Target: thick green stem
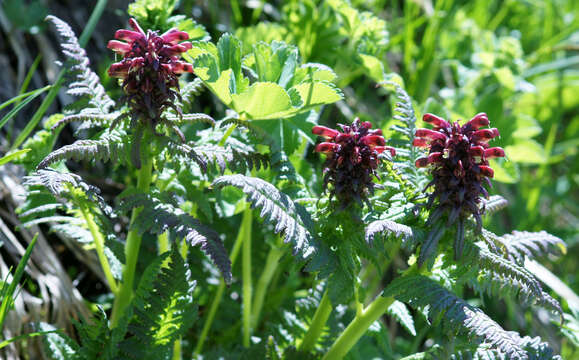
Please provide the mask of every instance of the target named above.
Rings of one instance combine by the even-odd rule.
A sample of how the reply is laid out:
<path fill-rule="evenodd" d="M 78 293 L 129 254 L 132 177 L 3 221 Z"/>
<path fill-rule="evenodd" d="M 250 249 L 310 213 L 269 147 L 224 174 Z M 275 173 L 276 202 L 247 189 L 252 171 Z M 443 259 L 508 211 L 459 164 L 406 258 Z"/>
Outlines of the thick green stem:
<path fill-rule="evenodd" d="M 328 295 L 328 291 L 326 290 L 316 311 L 313 318 L 309 328 L 305 336 L 303 341 L 299 347 L 299 351 L 308 352 L 313 350 L 333 309 Z"/>
<path fill-rule="evenodd" d="M 117 284 L 112 274 L 111 268 L 107 258 L 104 252 L 105 240 L 97 225 L 94 220 L 94 216 L 90 212 L 85 206 L 81 206 L 80 209 L 83 216 L 86 222 L 94 241 L 96 251 L 104 273 L 111 291 L 116 295 L 117 289 Z"/>
<path fill-rule="evenodd" d="M 133 286 L 136 268 L 141 242 L 141 237 L 136 228 L 129 231 L 125 246 L 125 251 L 126 263 L 123 270 L 123 282 L 122 282 L 114 303 L 112 315 L 112 327 L 115 328 L 124 313 L 132 298 L 133 294 Z M 138 173 L 138 177 L 137 188 L 140 192 L 144 193 L 148 192 L 152 177 L 152 159 L 147 155 L 143 160 L 142 166 Z M 143 208 L 141 207 L 133 209 L 129 230 L 132 227 Z"/>
<path fill-rule="evenodd" d="M 195 349 L 194 354 L 199 355 L 203 348 L 204 343 L 206 339 L 214 319 L 222 299 L 226 285 L 222 278 L 215 294 L 200 336 Z M 235 263 L 242 245 L 245 234 L 244 224 L 243 219 L 234 245 L 230 254 L 231 266 L 233 267 Z"/>
<path fill-rule="evenodd" d="M 394 301 L 394 297 L 386 297 L 378 296 L 370 305 L 354 318 L 354 319 L 340 336 L 334 343 L 323 359 L 329 360 L 330 359 L 335 360 L 344 358 L 345 356 L 364 334 L 370 326 L 384 314 L 388 308 Z"/>
<path fill-rule="evenodd" d="M 283 253 L 283 249 L 274 245 L 271 247 L 266 260 L 265 266 L 257 284 L 253 302 L 251 327 L 255 329 L 257 327 L 261 311 L 263 306 L 265 295 L 270 284 L 272 278 L 276 270 Z"/>
<path fill-rule="evenodd" d="M 243 305 L 243 346 L 247 348 L 250 346 L 251 326 L 251 313 L 252 295 L 253 289 L 252 284 L 251 249 L 251 239 L 252 217 L 252 211 L 249 207 L 244 211 L 243 218 L 244 235 L 242 253 L 242 283 Z"/>

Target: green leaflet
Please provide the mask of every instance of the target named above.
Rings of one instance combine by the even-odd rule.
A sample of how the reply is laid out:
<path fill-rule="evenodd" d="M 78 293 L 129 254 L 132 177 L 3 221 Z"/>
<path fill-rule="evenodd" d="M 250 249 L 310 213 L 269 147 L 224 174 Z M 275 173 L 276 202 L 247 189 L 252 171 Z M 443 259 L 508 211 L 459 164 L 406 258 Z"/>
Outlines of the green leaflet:
<path fill-rule="evenodd" d="M 299 65 L 297 48 L 277 41 L 267 44 L 261 42 L 254 45 L 252 53 L 242 60 L 242 42 L 232 35 L 224 34 L 216 45 L 206 42 L 195 42 L 192 49 L 185 56 L 186 60 L 193 63 L 197 75 L 220 100 L 239 114 L 242 119 L 253 120 L 262 120 L 288 118 L 318 106 L 333 103 L 342 99 L 342 92 L 332 83 L 336 76 L 328 67 L 311 64 Z M 242 71 L 242 62 L 245 69 L 258 80 L 250 85 L 250 81 Z"/>

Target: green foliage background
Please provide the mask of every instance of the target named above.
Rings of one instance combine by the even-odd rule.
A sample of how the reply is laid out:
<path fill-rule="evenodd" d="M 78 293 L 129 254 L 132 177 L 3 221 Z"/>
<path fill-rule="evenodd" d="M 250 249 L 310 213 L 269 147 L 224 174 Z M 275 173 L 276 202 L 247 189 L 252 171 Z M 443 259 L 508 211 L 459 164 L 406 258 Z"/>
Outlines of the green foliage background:
<path fill-rule="evenodd" d="M 429 111 L 453 120 L 466 119 L 479 112 L 486 112 L 493 126 L 501 130 L 501 137 L 492 143 L 504 148 L 508 158 L 491 164 L 495 170 L 494 193 L 503 195 L 511 204 L 497 216 L 487 217 L 485 226 L 498 234 L 514 230 L 547 231 L 565 240 L 568 254 L 547 266 L 575 292 L 579 294 L 579 158 L 579 2 L 571 0 L 537 1 L 494 0 L 348 1 L 339 0 L 253 1 L 140 0 L 133 3 L 111 2 L 89 46 L 90 57 L 99 60 L 90 65 L 101 77 L 108 93 L 118 95 L 120 89 L 104 73 L 113 58 L 104 48 L 105 41 L 126 22 L 126 8 L 146 28 L 167 29 L 176 24 L 197 41 L 211 39 L 218 47 L 205 49 L 200 43 L 188 55 L 199 76 L 212 91 L 201 94 L 192 108 L 199 112 L 208 111 L 215 118 L 224 118 L 226 109 L 214 96 L 265 131 L 284 131 L 284 126 L 309 137 L 310 128 L 296 128 L 297 121 L 277 125 L 275 118 L 304 113 L 319 104 L 334 102 L 342 93 L 345 101 L 325 107 L 318 122 L 329 126 L 350 121 L 355 115 L 385 130 L 386 138 L 399 136 L 390 130 L 393 124 L 392 97 L 375 83 L 386 79 L 403 85 L 412 99 L 418 117 Z M 528 332 L 527 328 L 547 339 L 556 338 L 562 357 L 570 359 L 579 355 L 577 348 L 577 312 L 563 299 L 566 317 L 563 335 L 543 326 L 540 316 L 509 298 L 501 300 L 464 294 L 472 306 L 484 301 L 486 313 L 509 330 Z M 380 329 L 375 329 L 354 348 L 348 358 L 363 359 L 376 355 L 369 350 L 376 347 L 396 358 L 417 350 L 430 335 L 423 322 L 406 326 L 409 334 L 418 333 L 418 337 L 397 333 L 386 340 Z M 173 290 L 180 298 L 193 297 L 203 313 L 208 309 L 214 293 L 197 291 L 218 281 L 218 275 L 207 276 L 207 263 L 191 255 L 189 261 L 198 269 L 172 268 L 162 275 L 183 278 L 183 288 Z M 233 285 L 220 308 L 224 312 L 215 320 L 214 333 L 219 335 L 209 339 L 206 348 L 212 349 L 207 358 L 221 354 L 220 346 L 236 348 L 240 324 L 232 326 L 226 320 L 239 317 L 235 295 L 241 292 L 239 285 Z M 316 160 L 307 141 L 299 135 L 273 145 L 283 150 L 298 176 L 313 179 L 319 191 L 319 168 L 312 168 L 309 163 Z M 41 19 L 45 13 L 63 12 L 59 5 L 50 1 L 33 1 L 28 4 L 35 14 L 22 22 L 14 1 L 4 1 L 1 10 L 28 34 L 45 31 Z M 294 315 L 313 316 L 311 305 L 298 302 L 294 313 L 285 312 L 275 319 L 281 325 L 266 330 L 284 336 L 284 331 L 299 334 L 304 327 Z M 283 297 L 291 293 L 299 293 L 299 266 L 286 258 L 281 259 L 290 270 L 283 292 L 270 296 L 266 311 L 288 305 Z M 232 208 L 241 194 L 224 191 L 216 205 L 221 216 L 230 216 L 241 210 Z M 303 82 L 309 76 L 320 88 L 321 99 L 306 99 Z M 28 121 L 24 112 L 16 117 L 15 126 L 3 130 L 3 137 L 11 140 Z M 206 204 L 187 199 L 205 221 L 216 215 Z M 220 233 L 236 234 L 240 219 L 231 218 L 221 224 Z M 248 102 L 257 92 L 276 97 L 275 105 Z M 27 141 L 54 145 L 55 138 L 41 131 Z M 201 331 L 202 322 L 196 321 L 191 327 L 166 336 L 172 338 Z M 283 65 L 272 74 L 262 71 L 270 58 Z M 227 55 L 231 63 L 219 64 L 223 48 L 237 53 Z M 43 146 L 30 146 L 38 159 L 44 158 Z M 272 242 L 271 238 L 256 230 L 255 241 Z M 196 287 L 186 270 L 205 279 Z M 254 254 L 254 262 L 266 263 L 264 251 Z M 255 45 L 260 41 L 288 43 L 269 47 Z M 256 81 L 251 85 L 242 67 L 251 70 Z M 306 63 L 322 64 L 305 70 L 297 67 Z M 185 180 L 196 175 L 184 171 L 177 176 Z M 279 74 L 291 68 L 292 76 L 279 78 Z M 314 288 L 311 295 L 319 300 L 321 294 Z M 408 310 L 398 310 L 398 317 L 403 319 Z M 193 126 L 186 130 L 194 134 L 199 129 Z M 164 291 L 161 286 L 147 292 Z M 281 282 L 279 273 L 272 284 Z M 194 314 L 183 314 L 193 321 Z"/>

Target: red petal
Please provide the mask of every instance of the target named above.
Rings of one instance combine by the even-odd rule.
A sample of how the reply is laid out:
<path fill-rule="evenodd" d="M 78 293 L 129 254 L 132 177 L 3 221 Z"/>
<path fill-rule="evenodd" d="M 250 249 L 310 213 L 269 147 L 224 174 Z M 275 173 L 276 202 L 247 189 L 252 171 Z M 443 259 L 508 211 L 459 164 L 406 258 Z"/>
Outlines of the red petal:
<path fill-rule="evenodd" d="M 486 126 L 488 126 L 490 122 L 489 121 L 486 113 L 480 113 L 476 115 L 466 124 L 464 124 L 471 127 L 476 130 L 477 130 L 481 127 Z"/>
<path fill-rule="evenodd" d="M 441 156 L 444 155 L 440 152 L 436 152 L 430 154 L 427 159 L 429 164 L 432 163 L 439 162 L 441 161 L 443 157 Z"/>
<path fill-rule="evenodd" d="M 160 36 L 162 37 L 165 42 L 172 44 L 176 44 L 182 41 L 190 39 L 188 33 L 181 31 L 176 28 L 172 28 Z"/>
<path fill-rule="evenodd" d="M 191 64 L 180 61 L 177 61 L 171 64 L 171 70 L 176 74 L 181 74 L 185 72 L 193 72 L 193 68 Z"/>
<path fill-rule="evenodd" d="M 176 56 L 180 56 L 181 54 L 182 53 L 188 51 L 187 47 L 186 47 L 181 44 L 178 44 L 174 45 L 163 47 L 163 48 L 160 52 L 160 54 L 168 57 Z"/>
<path fill-rule="evenodd" d="M 493 169 L 488 166 L 480 165 L 479 167 L 482 174 L 487 177 L 492 178 L 494 177 L 494 173 Z"/>
<path fill-rule="evenodd" d="M 428 145 L 426 139 L 420 138 L 415 138 L 413 141 L 412 145 L 416 147 L 427 147 Z"/>
<path fill-rule="evenodd" d="M 362 128 L 364 128 L 368 129 L 372 128 L 372 124 L 369 122 L 362 122 L 361 125 Z"/>
<path fill-rule="evenodd" d="M 415 165 L 418 169 L 419 168 L 425 167 L 429 165 L 428 158 L 423 157 L 416 160 Z"/>
<path fill-rule="evenodd" d="M 416 137 L 420 137 L 432 140 L 438 140 L 436 139 L 442 140 L 446 140 L 448 137 L 444 134 L 440 132 L 435 131 L 428 129 L 417 129 L 415 135 Z"/>
<path fill-rule="evenodd" d="M 123 78 L 127 76 L 129 71 L 130 65 L 129 63 L 114 63 L 109 67 L 108 72 L 109 76 L 114 77 Z"/>
<path fill-rule="evenodd" d="M 316 152 L 327 153 L 325 154 L 330 153 L 338 151 L 340 147 L 340 145 L 333 143 L 323 142 L 319 144 L 318 144 L 315 149 Z"/>
<path fill-rule="evenodd" d="M 373 146 L 384 146 L 385 144 L 385 140 L 382 136 L 378 135 L 367 135 L 360 139 L 362 143 L 372 147 Z"/>
<path fill-rule="evenodd" d="M 427 113 L 423 115 L 423 121 L 433 124 L 434 126 L 441 127 L 449 127 L 450 125 L 447 121 L 442 118 L 432 114 L 428 113 Z"/>
<path fill-rule="evenodd" d="M 322 136 L 328 139 L 332 139 L 338 135 L 339 131 L 325 127 L 326 126 L 314 126 L 312 130 L 312 133 L 316 135 Z"/>
<path fill-rule="evenodd" d="M 387 146 L 377 146 L 373 149 L 379 153 L 385 152 L 383 151 L 388 150 L 393 158 L 396 154 L 396 152 L 395 148 Z"/>
<path fill-rule="evenodd" d="M 484 148 L 481 146 L 474 146 L 469 149 L 469 154 L 472 156 L 482 156 L 485 152 Z"/>
<path fill-rule="evenodd" d="M 491 148 L 484 150 L 484 154 L 486 158 L 504 157 L 505 155 L 505 153 L 503 149 L 499 147 L 495 147 Z"/>
<path fill-rule="evenodd" d="M 131 45 L 120 41 L 114 40 L 110 40 L 108 43 L 107 48 L 108 48 L 123 56 L 131 50 Z"/>
<path fill-rule="evenodd" d="M 138 32 L 129 30 L 122 29 L 116 31 L 115 36 L 116 39 L 125 41 L 130 42 L 135 41 L 139 39 L 144 39 L 144 35 Z"/>
<path fill-rule="evenodd" d="M 129 24 L 133 29 L 134 30 L 140 33 L 144 36 L 145 36 L 145 32 L 143 30 L 139 25 L 137 21 L 135 19 L 131 18 L 130 20 L 129 18 Z"/>
<path fill-rule="evenodd" d="M 477 130 L 474 134 L 474 135 L 478 140 L 483 141 L 488 141 L 492 139 L 497 136 L 498 136 L 498 131 L 495 127 L 495 129 L 487 129 Z"/>

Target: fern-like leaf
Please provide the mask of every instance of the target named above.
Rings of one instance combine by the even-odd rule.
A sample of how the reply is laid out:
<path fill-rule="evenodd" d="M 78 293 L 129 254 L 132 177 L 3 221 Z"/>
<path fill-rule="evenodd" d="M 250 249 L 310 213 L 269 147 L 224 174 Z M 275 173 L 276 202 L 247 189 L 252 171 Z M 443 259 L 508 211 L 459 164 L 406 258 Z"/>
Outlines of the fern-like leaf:
<path fill-rule="evenodd" d="M 228 167 L 234 171 L 243 172 L 254 169 L 259 170 L 262 168 L 266 168 L 269 164 L 269 156 L 256 152 L 245 151 L 245 149 L 238 150 L 229 146 L 225 147 L 221 147 L 216 145 L 201 145 L 193 148 L 193 151 L 202 159 L 207 163 L 214 163 L 219 169 L 222 175 L 224 173 L 227 167 Z"/>
<path fill-rule="evenodd" d="M 213 126 L 215 125 L 215 120 L 210 116 L 206 114 L 202 113 L 193 113 L 189 114 L 185 114 L 178 116 L 173 115 L 167 116 L 167 120 L 171 123 L 178 125 L 189 123 L 204 123 Z"/>
<path fill-rule="evenodd" d="M 412 145 L 415 135 L 417 121 L 411 99 L 407 92 L 399 85 L 393 82 L 385 82 L 380 85 L 387 85 L 393 87 L 395 95 L 398 100 L 395 106 L 393 119 L 400 121 L 403 126 L 395 125 L 391 128 L 401 134 L 403 139 L 402 141 L 398 141 L 392 140 L 392 143 L 398 143 L 396 147 L 397 155 L 395 158 L 395 168 L 402 174 L 405 179 L 411 183 L 415 191 L 424 187 L 426 180 L 425 173 L 414 166 L 415 162 L 421 155 L 418 149 Z"/>
<path fill-rule="evenodd" d="M 216 188 L 222 188 L 226 186 L 233 186 L 242 190 L 247 196 L 253 208 L 261 208 L 260 216 L 268 223 L 273 224 L 275 233 L 283 232 L 284 242 L 291 242 L 293 246 L 295 255 L 301 251 L 305 259 L 313 250 L 311 244 L 312 235 L 308 229 L 311 228 L 311 220 L 308 214 L 302 206 L 293 202 L 290 197 L 279 191 L 276 187 L 262 179 L 240 175 L 229 175 L 222 176 L 215 180 L 212 185 Z"/>
<path fill-rule="evenodd" d="M 537 232 L 517 231 L 513 231 L 512 234 L 506 234 L 500 237 L 503 243 L 506 247 L 506 250 L 510 259 L 520 264 L 524 263 L 525 256 L 530 259 L 542 257 L 549 255 L 560 255 L 566 252 L 565 243 L 559 238 L 544 231 Z"/>
<path fill-rule="evenodd" d="M 80 112 L 82 113 L 71 115 L 66 116 L 52 126 L 51 130 L 55 130 L 60 127 L 73 122 L 88 122 L 100 126 L 106 126 L 111 124 L 120 116 L 125 116 L 118 113 L 100 114 L 93 114 L 85 112 Z"/>
<path fill-rule="evenodd" d="M 365 238 L 367 243 L 372 244 L 375 236 L 378 233 L 382 233 L 393 234 L 397 238 L 402 237 L 403 240 L 411 240 L 414 236 L 412 228 L 406 225 L 400 224 L 390 220 L 378 220 L 369 224 L 367 228 L 366 227 Z"/>
<path fill-rule="evenodd" d="M 528 354 L 511 334 L 503 329 L 479 309 L 469 304 L 441 285 L 430 278 L 420 275 L 411 275 L 397 278 L 384 291 L 384 296 L 393 296 L 400 301 L 407 302 L 412 306 L 418 308 L 428 307 L 429 317 L 435 318 L 440 316 L 442 324 L 456 331 L 465 330 L 469 335 L 474 336 L 489 344 L 504 354 L 510 359 L 529 359 Z"/>
<path fill-rule="evenodd" d="M 184 238 L 192 246 L 200 246 L 200 249 L 212 260 L 222 273 L 226 283 L 230 283 L 232 278 L 231 271 L 231 263 L 224 247 L 219 237 L 219 234 L 182 210 L 178 208 L 174 200 L 165 194 L 160 194 L 157 196 L 151 196 L 144 194 L 137 194 L 125 198 L 121 206 L 123 209 L 127 210 L 142 206 L 143 208 L 134 224 L 141 234 L 148 231 L 154 234 L 161 234 L 167 231 L 173 232 L 178 236 Z"/>
<path fill-rule="evenodd" d="M 58 161 L 72 159 L 79 161 L 82 160 L 118 161 L 125 155 L 128 141 L 117 132 L 112 132 L 104 135 L 99 140 L 78 140 L 70 145 L 66 145 L 54 151 L 45 157 L 37 166 L 38 170 L 44 169 Z"/>
<path fill-rule="evenodd" d="M 538 304 L 550 309 L 562 315 L 562 310 L 558 302 L 545 292 L 543 290 L 539 281 L 527 270 L 523 267 L 483 248 L 479 248 L 474 246 L 467 246 L 465 253 L 465 265 L 472 269 L 479 267 L 484 281 L 478 285 L 487 291 L 505 295 L 504 288 L 508 288 L 512 292 L 522 297 L 526 301 L 533 300 Z"/>
<path fill-rule="evenodd" d="M 172 344 L 189 329 L 196 317 L 197 309 L 193 302 L 193 293 L 196 283 L 191 277 L 191 272 L 187 264 L 176 249 L 175 247 L 170 255 L 168 264 L 161 266 L 164 262 L 154 261 L 153 270 L 148 272 L 147 279 L 154 275 L 153 280 L 144 286 L 140 285 L 133 303 L 133 318 L 128 327 L 129 337 L 121 345 L 122 351 L 128 358 L 141 359 L 167 359 L 172 352 Z M 163 256 L 159 258 L 165 260 L 168 256 Z"/>
<path fill-rule="evenodd" d="M 507 207 L 508 206 L 508 202 L 506 199 L 499 195 L 493 195 L 486 199 L 482 199 L 483 208 L 485 209 L 485 214 L 492 214 L 497 212 Z"/>
<path fill-rule="evenodd" d="M 61 43 L 62 53 L 67 57 L 66 69 L 73 73 L 74 77 L 74 81 L 69 84 L 68 94 L 76 96 L 87 96 L 90 104 L 104 114 L 108 113 L 114 106 L 114 101 L 107 95 L 103 86 L 102 86 L 98 77 L 89 67 L 90 62 L 84 49 L 80 46 L 77 38 L 70 26 L 65 22 L 54 16 L 48 16 L 46 19 L 54 24 L 59 35 L 63 42 Z"/>
<path fill-rule="evenodd" d="M 29 187 L 34 186 L 42 186 L 46 188 L 55 196 L 61 198 L 70 198 L 72 195 L 70 191 L 70 187 L 77 189 L 83 192 L 87 199 L 96 203 L 97 203 L 104 213 L 108 214 L 112 213 L 112 209 L 108 206 L 100 194 L 101 193 L 100 189 L 83 181 L 81 177 L 72 173 L 61 173 L 57 171 L 49 169 L 44 169 L 32 174 L 24 178 L 24 185 Z"/>

